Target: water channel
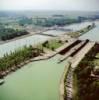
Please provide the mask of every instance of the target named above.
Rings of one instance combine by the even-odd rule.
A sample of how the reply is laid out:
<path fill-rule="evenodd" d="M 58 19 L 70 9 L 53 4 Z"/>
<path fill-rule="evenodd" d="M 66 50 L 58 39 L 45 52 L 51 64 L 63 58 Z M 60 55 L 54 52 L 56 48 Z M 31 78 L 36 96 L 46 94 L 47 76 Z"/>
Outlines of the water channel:
<path fill-rule="evenodd" d="M 59 100 L 59 87 L 60 79 L 64 70 L 65 66 L 68 65 L 67 61 L 65 61 L 59 64 L 57 63 L 61 56 L 62 55 L 56 55 L 56 56 L 48 60 L 47 60 L 32 62 L 26 65 L 20 69 L 13 73 L 12 73 L 6 77 L 5 78 L 5 85 L 4 83 L 1 87 L 0 85 L 0 100 Z M 41 36 L 35 35 L 37 36 L 26 37 L 28 38 L 18 40 L 1 45 L 0 46 L 0 56 L 3 56 L 6 52 L 8 53 L 11 51 L 13 51 L 18 48 L 23 46 L 24 45 L 36 44 L 40 42 L 44 42 L 46 40 L 50 38 L 50 37 Z M 85 39 L 90 37 L 95 40 L 99 40 L 99 29 L 98 25 L 99 25 L 97 22 L 97 27 L 86 34 L 80 37 L 80 38 Z M 94 36 L 95 35 L 97 36 Z"/>
<path fill-rule="evenodd" d="M 60 63 L 57 63 L 59 58 L 61 57 L 60 55 L 56 55 L 56 56 L 48 60 L 33 62 L 26 65 L 21 69 L 20 69 L 13 73 L 9 75 L 5 78 L 5 85 L 4 83 L 1 87 L 0 85 L 0 100 L 59 100 L 59 85 L 62 74 L 64 70 L 64 68 L 67 64 L 67 61 L 65 61 L 59 64 Z"/>

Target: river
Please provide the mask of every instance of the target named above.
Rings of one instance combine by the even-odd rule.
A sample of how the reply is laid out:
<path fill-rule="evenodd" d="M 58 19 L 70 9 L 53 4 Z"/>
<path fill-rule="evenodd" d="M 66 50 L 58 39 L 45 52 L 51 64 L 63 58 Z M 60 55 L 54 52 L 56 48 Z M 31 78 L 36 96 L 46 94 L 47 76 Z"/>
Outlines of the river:
<path fill-rule="evenodd" d="M 0 54 L 1 58 L 4 54 L 8 53 L 9 54 L 11 52 L 15 51 L 15 50 L 20 48 L 24 46 L 25 44 L 27 46 L 32 45 L 36 45 L 45 41 L 49 39 L 50 39 L 50 37 L 39 35 L 35 35 L 31 36 L 20 39 L 10 42 L 0 45 Z"/>
<path fill-rule="evenodd" d="M 45 34 L 56 36 L 60 36 L 65 34 L 70 31 L 65 30 L 61 30 L 57 29 L 59 30 L 50 30 L 42 33 Z"/>
<path fill-rule="evenodd" d="M 86 27 L 87 27 L 87 26 L 92 24 L 92 21 L 85 21 L 87 22 L 76 23 L 66 26 L 62 27 L 66 29 L 71 29 L 73 32 L 78 31 Z"/>
<path fill-rule="evenodd" d="M 82 40 L 88 39 L 92 41 L 99 41 L 99 21 L 95 21 L 96 25 L 96 27 L 92 30 L 88 32 L 80 37 L 78 38 Z"/>
<path fill-rule="evenodd" d="M 67 65 L 67 61 L 65 61 L 59 64 L 57 63 L 59 58 L 61 57 L 60 55 L 56 55 L 56 56 L 48 60 L 33 62 L 26 65 L 21 69 L 9 75 L 5 78 L 5 85 L 4 83 L 1 87 L 0 85 L 0 100 L 59 100 L 59 89 L 60 79 L 64 70 L 65 66 Z"/>
<path fill-rule="evenodd" d="M 59 100 L 59 87 L 60 79 L 64 70 L 65 66 L 67 65 L 67 61 L 65 61 L 59 64 L 57 63 L 61 55 L 56 55 L 56 56 L 48 60 L 38 61 L 30 63 L 26 65 L 20 69 L 13 73 L 12 73 L 6 77 L 5 78 L 5 85 L 4 83 L 1 87 L 0 85 L 0 100 Z M 44 41 L 48 39 L 49 39 L 49 37 L 34 35 L 36 36 L 26 37 L 28 38 L 18 40 L 1 45 L 0 46 L 0 56 L 3 56 L 6 52 L 9 53 L 10 51 L 14 51 L 14 50 L 19 48 L 23 46 L 24 45 L 28 45 L 32 44 L 33 45 Z M 98 35 L 99 29 L 98 24 L 97 22 L 97 27 L 86 34 L 84 35 L 79 38 L 81 38 L 85 39 L 86 38 L 89 38 L 89 36 L 93 39 L 95 37 L 94 39 L 97 40 L 99 37 L 99 33 Z M 97 35 L 95 36 L 93 36 L 94 34 L 95 32 L 95 35 L 97 31 Z M 88 34 L 90 34 L 92 35 L 88 35 L 87 35 Z"/>

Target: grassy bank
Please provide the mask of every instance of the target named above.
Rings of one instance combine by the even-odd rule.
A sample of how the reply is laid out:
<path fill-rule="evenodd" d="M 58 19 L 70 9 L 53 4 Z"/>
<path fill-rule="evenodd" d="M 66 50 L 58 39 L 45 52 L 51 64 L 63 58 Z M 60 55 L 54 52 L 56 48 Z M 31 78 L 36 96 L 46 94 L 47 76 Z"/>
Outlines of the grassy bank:
<path fill-rule="evenodd" d="M 31 46 L 28 47 L 24 46 L 24 47 L 20 49 L 10 53 L 11 54 L 5 54 L 4 57 L 0 58 L 0 77 L 3 77 L 4 76 L 11 71 L 13 71 L 20 67 L 21 64 L 29 60 L 29 59 L 39 56 L 42 52 L 43 54 L 43 50 L 38 48 L 35 48 Z"/>
<path fill-rule="evenodd" d="M 53 50 L 59 47 L 63 44 L 62 41 L 58 40 L 53 40 L 55 39 L 48 41 L 42 44 L 39 44 L 34 47 L 30 46 L 28 47 L 24 46 L 23 48 L 16 50 L 15 51 L 10 53 L 11 54 L 6 54 L 2 57 L 0 59 L 0 77 L 3 78 L 1 77 L 5 76 L 12 71 L 14 71 L 24 65 L 25 65 L 25 63 L 29 62 L 30 59 L 34 59 L 33 58 L 38 56 L 45 52 L 44 49 L 45 47 L 51 50 Z"/>
<path fill-rule="evenodd" d="M 53 51 L 58 48 L 64 44 L 61 40 L 52 40 L 48 41 L 47 40 L 44 44 L 43 42 L 43 47 L 45 47 Z"/>

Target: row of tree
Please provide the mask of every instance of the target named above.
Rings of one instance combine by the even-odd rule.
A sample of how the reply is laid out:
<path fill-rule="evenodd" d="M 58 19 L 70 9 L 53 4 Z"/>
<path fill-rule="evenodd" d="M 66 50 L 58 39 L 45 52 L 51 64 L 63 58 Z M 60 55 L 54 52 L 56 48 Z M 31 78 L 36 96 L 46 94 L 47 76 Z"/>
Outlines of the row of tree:
<path fill-rule="evenodd" d="M 4 57 L 0 58 L 0 72 L 2 72 L 8 70 L 9 68 L 18 67 L 18 65 L 19 65 L 27 60 L 28 60 L 37 56 L 41 54 L 40 53 L 44 52 L 43 51 L 37 48 L 34 48 L 31 46 L 28 47 L 24 46 L 25 47 L 19 50 L 14 51 L 16 52 L 12 52 L 9 54 L 4 55 Z"/>
<path fill-rule="evenodd" d="M 17 30 L 10 28 L 0 28 L 0 39 L 4 41 L 7 40 L 12 39 L 16 37 L 17 37 L 28 34 L 30 33 L 24 30 L 20 30 L 16 29 Z"/>

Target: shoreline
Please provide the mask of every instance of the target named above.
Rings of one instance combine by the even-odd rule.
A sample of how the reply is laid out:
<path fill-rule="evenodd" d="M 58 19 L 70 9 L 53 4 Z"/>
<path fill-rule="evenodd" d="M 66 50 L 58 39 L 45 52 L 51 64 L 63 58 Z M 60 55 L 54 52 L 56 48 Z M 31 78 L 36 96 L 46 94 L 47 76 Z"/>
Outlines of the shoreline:
<path fill-rule="evenodd" d="M 9 73 L 14 72 L 18 69 L 31 62 L 36 61 L 44 60 L 49 59 L 52 57 L 53 57 L 57 54 L 62 50 L 70 45 L 74 42 L 77 40 L 70 42 L 67 44 L 69 45 L 65 44 L 58 48 L 53 52 L 46 53 L 46 51 L 41 57 L 40 55 L 36 57 L 29 59 L 23 62 L 16 66 L 13 66 L 5 71 L 1 71 L 0 74 L 0 78 L 2 78 L 8 75 Z M 64 47 L 63 48 L 63 46 L 64 46 Z"/>
<path fill-rule="evenodd" d="M 23 67 L 31 62 L 36 61 L 45 60 L 49 59 L 53 57 L 58 53 L 55 52 L 54 54 L 54 52 L 50 54 L 45 54 L 42 56 L 38 56 L 25 61 L 16 66 L 13 66 L 5 71 L 0 72 L 0 79 L 4 79 L 4 77 L 5 77 L 11 73 L 14 72 Z"/>
<path fill-rule="evenodd" d="M 30 36 L 37 35 L 36 33 L 29 33 L 29 34 L 22 36 L 18 37 L 8 40 L 4 41 L 0 41 L 0 45 L 1 45 L 11 42 L 22 39 L 26 38 Z"/>
<path fill-rule="evenodd" d="M 70 66 L 70 62 L 69 64 L 70 59 L 69 57 L 68 65 L 66 67 L 66 64 L 62 74 L 60 79 L 59 90 L 59 96 L 60 100 L 64 100 L 65 94 L 65 84 L 64 83 L 65 77 L 67 73 Z"/>
<path fill-rule="evenodd" d="M 33 36 L 33 35 L 40 35 L 40 34 L 37 34 L 38 32 L 30 32 L 29 34 L 26 35 L 20 36 L 19 37 L 15 37 L 16 38 L 10 39 L 10 40 L 6 40 L 6 41 L 0 41 L 0 45 L 2 45 L 7 43 L 15 41 L 20 39 L 22 39 L 30 36 Z M 72 23 L 72 24 L 70 24 L 70 25 L 73 25 L 73 24 L 78 24 L 78 23 Z M 46 32 L 47 30 L 43 30 L 41 33 L 45 31 Z M 88 22 L 94 22 L 94 21 L 88 21 Z M 95 21 L 99 21 L 99 20 L 95 20 Z M 81 34 L 81 35 L 84 35 L 84 34 Z M 81 36 L 78 36 L 77 38 Z M 85 22 L 87 22 L 86 20 Z M 87 33 L 87 32 L 85 34 Z M 83 23 L 83 22 L 82 23 Z M 69 25 L 68 25 L 69 26 Z M 41 34 L 42 35 L 42 34 Z"/>
<path fill-rule="evenodd" d="M 72 44 L 72 43 L 76 41 L 77 40 L 70 42 L 67 44 L 65 44 L 58 48 L 53 52 L 46 53 L 46 51 L 42 56 L 38 56 L 27 60 L 23 62 L 16 66 L 12 66 L 12 67 L 4 71 L 1 71 L 0 74 L 0 78 L 2 78 L 8 75 L 9 73 L 14 72 L 18 69 L 29 63 L 34 61 L 45 60 L 55 56 L 57 54 L 63 49 L 67 47 Z M 60 48 L 61 48 L 61 49 L 60 50 Z"/>

